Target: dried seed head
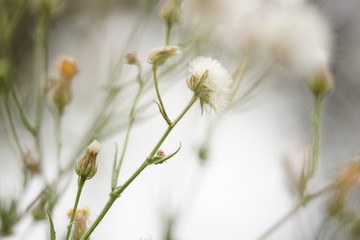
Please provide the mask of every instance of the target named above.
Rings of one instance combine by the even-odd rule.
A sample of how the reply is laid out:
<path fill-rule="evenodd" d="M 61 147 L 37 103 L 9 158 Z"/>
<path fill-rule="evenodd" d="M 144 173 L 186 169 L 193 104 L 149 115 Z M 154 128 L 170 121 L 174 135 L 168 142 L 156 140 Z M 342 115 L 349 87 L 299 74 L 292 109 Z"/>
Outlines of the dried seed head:
<path fill-rule="evenodd" d="M 188 87 L 199 97 L 200 102 L 202 110 L 208 106 L 213 109 L 217 112 L 223 112 L 227 107 L 229 103 L 230 94 L 231 88 L 233 81 L 230 75 L 227 71 L 218 61 L 211 58 L 205 57 L 197 57 L 191 61 L 189 65 L 189 69 L 191 76 L 187 80 Z"/>

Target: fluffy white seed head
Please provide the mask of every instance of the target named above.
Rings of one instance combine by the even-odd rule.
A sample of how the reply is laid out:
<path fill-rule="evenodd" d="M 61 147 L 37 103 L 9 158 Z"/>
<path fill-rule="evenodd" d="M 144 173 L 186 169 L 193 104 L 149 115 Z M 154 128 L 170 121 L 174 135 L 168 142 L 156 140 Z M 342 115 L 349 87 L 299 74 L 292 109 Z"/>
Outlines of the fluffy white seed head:
<path fill-rule="evenodd" d="M 265 5 L 257 9 L 253 13 L 242 18 L 239 28 L 239 45 L 243 52 L 257 59 L 266 59 L 281 66 L 294 73 L 304 76 L 308 75 L 318 63 L 317 53 L 322 50 L 323 59 L 330 59 L 331 45 L 331 41 L 329 28 L 325 21 L 317 10 L 310 6 L 303 4 L 282 4 L 278 3 Z"/>
<path fill-rule="evenodd" d="M 139 240 L 152 240 L 152 238 L 150 234 L 145 234 L 141 235 L 141 236 Z"/>
<path fill-rule="evenodd" d="M 199 95 L 200 101 L 202 106 L 209 106 L 217 112 L 222 112 L 228 107 L 231 87 L 233 81 L 231 76 L 227 71 L 218 61 L 208 57 L 201 57 L 196 58 L 191 61 L 189 65 L 189 69 L 191 76 L 188 80 L 188 84 L 191 90 L 192 90 Z"/>
<path fill-rule="evenodd" d="M 100 151 L 100 144 L 97 140 L 93 140 L 89 146 L 88 145 L 88 150 L 92 153 L 96 154 L 97 153 Z"/>

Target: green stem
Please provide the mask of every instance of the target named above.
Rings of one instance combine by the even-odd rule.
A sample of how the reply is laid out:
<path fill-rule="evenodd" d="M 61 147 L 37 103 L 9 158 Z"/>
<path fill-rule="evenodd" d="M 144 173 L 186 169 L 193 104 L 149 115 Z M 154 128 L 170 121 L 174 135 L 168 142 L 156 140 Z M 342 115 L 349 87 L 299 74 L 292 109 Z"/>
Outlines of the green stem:
<path fill-rule="evenodd" d="M 25 128 L 34 136 L 36 135 L 36 130 L 29 121 L 26 115 L 25 114 L 23 107 L 20 104 L 19 99 L 17 95 L 17 89 L 12 88 L 12 93 L 16 107 L 19 113 L 20 117 L 21 120 Z"/>
<path fill-rule="evenodd" d="M 22 147 L 17 133 L 16 128 L 14 124 L 14 120 L 13 120 L 10 108 L 9 104 L 10 105 L 9 101 L 8 96 L 4 96 L 4 106 L 8 120 L 9 121 L 11 134 L 12 134 L 15 142 L 15 144 L 21 156 L 21 160 L 22 158 L 24 162 L 24 158 L 23 157 L 25 153 Z"/>
<path fill-rule="evenodd" d="M 172 28 L 172 22 L 169 20 L 166 21 L 165 39 L 164 43 L 165 45 L 169 45 L 170 41 L 170 37 Z"/>
<path fill-rule="evenodd" d="M 69 223 L 67 227 L 67 234 L 65 239 L 67 240 L 69 239 L 72 227 L 76 214 L 76 210 L 79 202 L 83 187 L 85 183 L 86 179 L 79 176 L 78 181 L 78 189 L 76 197 L 72 211 L 71 217 Z"/>
<path fill-rule="evenodd" d="M 295 205 L 293 209 L 292 209 L 282 218 L 263 234 L 257 239 L 260 240 L 264 240 L 268 238 L 273 234 L 292 218 L 294 216 L 295 216 L 300 209 L 310 202 L 326 194 L 335 189 L 338 185 L 339 184 L 333 183 L 316 192 L 311 194 L 306 195 L 299 201 L 297 205 Z"/>
<path fill-rule="evenodd" d="M 171 123 L 165 131 L 162 136 L 148 156 L 144 162 L 140 166 L 129 178 L 124 184 L 118 187 L 112 191 L 109 197 L 108 201 L 99 215 L 92 225 L 90 227 L 86 233 L 82 236 L 81 240 L 85 240 L 89 238 L 89 237 L 98 225 L 109 210 L 118 197 L 119 198 L 121 194 L 136 178 L 149 164 L 148 159 L 153 158 L 157 151 L 160 147 L 171 131 L 196 101 L 198 97 L 197 95 L 194 95 L 186 106 L 176 119 Z"/>
<path fill-rule="evenodd" d="M 156 92 L 160 107 L 160 111 L 162 115 L 166 122 L 167 122 L 170 126 L 171 122 L 167 114 L 161 97 L 158 85 L 157 72 L 157 67 L 153 66 L 152 70 L 153 72 L 154 83 Z"/>
<path fill-rule="evenodd" d="M 139 87 L 136 95 L 133 101 L 131 109 L 129 115 L 129 120 L 127 130 L 126 132 L 124 141 L 121 155 L 118 162 L 114 176 L 112 178 L 112 190 L 114 190 L 117 185 L 119 175 L 121 168 L 126 152 L 129 140 L 130 133 L 132 129 L 135 119 L 135 110 L 142 92 L 144 85 L 141 80 L 140 73 L 138 77 L 139 81 Z M 139 71 L 141 70 L 139 67 Z"/>
<path fill-rule="evenodd" d="M 309 174 L 309 178 L 313 177 L 316 171 L 318 163 L 320 144 L 320 135 L 321 115 L 321 111 L 323 99 L 323 96 L 319 95 L 316 95 L 314 99 L 314 107 L 313 111 L 312 116 L 313 134 L 312 132 L 313 138 L 312 143 L 311 154 L 310 158 L 311 162 Z"/>
<path fill-rule="evenodd" d="M 61 130 L 62 114 L 60 113 L 54 113 L 58 115 L 56 115 L 54 121 L 55 127 L 54 125 L 55 131 L 56 149 L 56 159 L 58 173 L 62 171 L 61 164 L 61 149 L 62 145 L 61 138 Z"/>

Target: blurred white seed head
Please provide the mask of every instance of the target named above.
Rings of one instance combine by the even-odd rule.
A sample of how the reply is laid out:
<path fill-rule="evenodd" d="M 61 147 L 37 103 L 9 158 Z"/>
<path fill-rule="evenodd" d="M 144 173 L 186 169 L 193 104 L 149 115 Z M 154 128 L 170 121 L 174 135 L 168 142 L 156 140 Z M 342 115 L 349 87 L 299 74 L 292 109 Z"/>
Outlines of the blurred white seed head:
<path fill-rule="evenodd" d="M 145 234 L 141 235 L 141 236 L 139 240 L 152 240 L 152 238 L 150 234 Z"/>
<path fill-rule="evenodd" d="M 255 10 L 242 18 L 239 27 L 238 37 L 238 42 L 242 52 L 256 59 L 266 59 L 271 62 L 276 63 L 288 70 L 301 76 L 307 76 L 318 63 L 318 59 L 316 55 L 320 48 L 324 59 L 330 59 L 331 47 L 331 40 L 329 27 L 319 12 L 314 8 L 308 5 L 302 4 L 286 4 L 279 1 L 274 1 L 278 4 L 265 4 Z"/>
<path fill-rule="evenodd" d="M 200 101 L 202 109 L 209 110 L 208 106 L 213 109 L 219 113 L 225 111 L 229 104 L 231 86 L 233 82 L 232 78 L 225 68 L 221 65 L 218 61 L 208 57 L 197 57 L 190 62 L 189 66 L 189 70 L 191 74 L 187 81 L 189 87 L 193 92 L 199 96 Z"/>

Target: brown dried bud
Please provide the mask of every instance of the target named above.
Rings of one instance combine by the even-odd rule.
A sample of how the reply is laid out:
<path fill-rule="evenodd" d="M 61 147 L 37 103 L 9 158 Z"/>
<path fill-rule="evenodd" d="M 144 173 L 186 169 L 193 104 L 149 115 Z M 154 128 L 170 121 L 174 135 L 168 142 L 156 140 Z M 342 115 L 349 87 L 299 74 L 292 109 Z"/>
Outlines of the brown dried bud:
<path fill-rule="evenodd" d="M 158 150 L 156 154 L 157 157 L 165 157 L 166 156 L 164 151 L 162 150 Z"/>
<path fill-rule="evenodd" d="M 94 140 L 88 147 L 86 152 L 83 158 L 78 161 L 75 166 L 76 173 L 81 177 L 87 180 L 91 178 L 96 174 L 97 170 L 97 155 L 100 150 L 100 143 L 96 140 Z"/>
<path fill-rule="evenodd" d="M 179 53 L 179 47 L 174 45 L 170 45 L 162 48 L 156 49 L 151 52 L 148 59 L 149 63 L 156 67 L 164 64 L 168 58 L 169 58 Z"/>
<path fill-rule="evenodd" d="M 129 53 L 125 55 L 126 61 L 127 64 L 134 65 L 140 65 L 139 61 L 137 57 L 137 53 L 136 52 L 132 52 L 130 53 Z"/>

